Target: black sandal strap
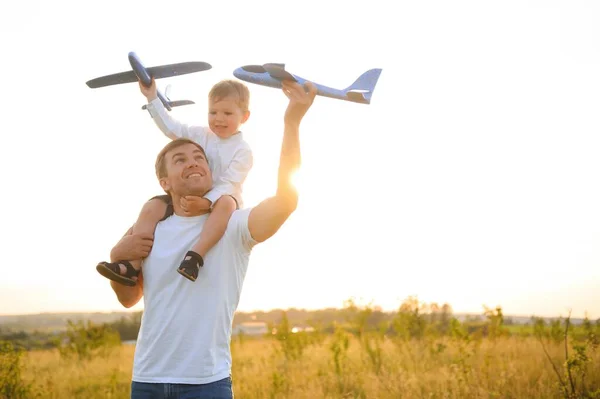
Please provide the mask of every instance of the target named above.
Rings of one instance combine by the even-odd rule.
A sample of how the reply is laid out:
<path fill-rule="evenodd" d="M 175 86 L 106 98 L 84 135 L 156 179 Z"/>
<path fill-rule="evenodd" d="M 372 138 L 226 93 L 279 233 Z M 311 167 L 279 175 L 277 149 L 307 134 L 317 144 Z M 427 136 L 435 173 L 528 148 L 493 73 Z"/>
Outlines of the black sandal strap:
<path fill-rule="evenodd" d="M 204 262 L 202 256 L 197 253 L 193 251 L 188 251 L 185 256 L 178 269 L 178 272 L 191 281 L 195 281 L 197 278 L 199 270 L 203 266 Z M 189 257 L 190 259 L 186 259 Z"/>
<path fill-rule="evenodd" d="M 102 262 L 102 264 L 116 274 L 126 278 L 135 277 L 139 276 L 139 271 L 136 270 L 129 261 L 118 261 L 113 263 L 106 262 Z M 120 265 L 123 265 L 126 269 L 126 273 L 122 275 Z"/>
<path fill-rule="evenodd" d="M 101 262 L 97 265 L 96 269 L 100 274 L 109 279 L 120 283 L 129 286 L 134 286 L 138 283 L 131 277 L 138 277 L 140 272 L 133 267 L 129 261 L 120 261 L 111 263 L 107 262 Z M 125 274 L 121 274 L 121 270 L 120 265 L 122 265 L 126 268 Z"/>
<path fill-rule="evenodd" d="M 140 274 L 140 270 L 136 270 L 130 262 L 125 260 L 125 261 L 114 262 L 118 265 L 124 265 L 126 268 L 126 273 L 122 276 L 129 277 L 136 277 Z"/>

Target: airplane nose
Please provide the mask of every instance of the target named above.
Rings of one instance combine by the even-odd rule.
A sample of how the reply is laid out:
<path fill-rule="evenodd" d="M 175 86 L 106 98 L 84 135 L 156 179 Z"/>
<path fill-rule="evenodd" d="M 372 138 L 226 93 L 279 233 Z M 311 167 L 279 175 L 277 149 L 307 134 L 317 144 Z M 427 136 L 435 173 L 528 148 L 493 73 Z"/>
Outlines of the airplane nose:
<path fill-rule="evenodd" d="M 242 68 L 238 68 L 234 70 L 233 73 L 234 76 L 239 79 L 242 79 L 243 71 L 243 69 Z"/>

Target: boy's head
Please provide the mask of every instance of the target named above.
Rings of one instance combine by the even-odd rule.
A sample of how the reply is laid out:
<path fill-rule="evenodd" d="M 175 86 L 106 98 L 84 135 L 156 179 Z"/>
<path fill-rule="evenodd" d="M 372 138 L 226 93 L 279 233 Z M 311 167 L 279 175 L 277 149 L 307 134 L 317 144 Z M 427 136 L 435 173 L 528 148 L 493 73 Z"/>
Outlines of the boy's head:
<path fill-rule="evenodd" d="M 246 85 L 238 81 L 232 80 L 223 80 L 213 86 L 209 94 L 209 111 L 208 120 L 210 129 L 221 138 L 228 138 L 239 132 L 240 126 L 247 121 L 250 115 L 249 106 L 249 91 Z"/>

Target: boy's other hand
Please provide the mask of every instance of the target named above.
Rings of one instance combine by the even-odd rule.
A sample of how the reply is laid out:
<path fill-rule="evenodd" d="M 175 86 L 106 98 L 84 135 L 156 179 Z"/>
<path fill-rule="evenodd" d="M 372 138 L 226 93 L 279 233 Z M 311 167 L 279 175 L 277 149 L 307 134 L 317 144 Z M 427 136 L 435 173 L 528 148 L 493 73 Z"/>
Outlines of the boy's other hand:
<path fill-rule="evenodd" d="M 186 216 L 191 216 L 198 215 L 204 213 L 210 210 L 211 206 L 211 201 L 205 198 L 197 196 L 186 196 L 181 198 L 180 203 L 183 211 Z"/>
<path fill-rule="evenodd" d="M 148 103 L 157 98 L 157 91 L 156 84 L 154 78 L 152 78 L 150 87 L 145 87 L 139 80 L 138 82 L 140 89 L 141 93 L 145 96 L 148 102 Z"/>

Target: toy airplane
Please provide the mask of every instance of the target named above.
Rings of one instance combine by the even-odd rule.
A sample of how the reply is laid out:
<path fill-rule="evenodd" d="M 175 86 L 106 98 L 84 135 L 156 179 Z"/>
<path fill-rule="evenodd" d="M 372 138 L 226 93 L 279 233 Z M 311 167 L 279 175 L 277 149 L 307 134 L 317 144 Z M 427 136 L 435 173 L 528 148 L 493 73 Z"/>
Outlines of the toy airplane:
<path fill-rule="evenodd" d="M 142 63 L 138 56 L 133 52 L 129 52 L 128 56 L 132 71 L 127 71 L 100 77 L 90 80 L 86 84 L 91 88 L 96 88 L 108 86 L 141 81 L 144 86 L 150 87 L 152 78 L 157 79 L 170 77 L 208 70 L 213 66 L 204 62 L 188 62 L 164 65 L 146 68 Z M 171 101 L 168 97 L 157 90 L 157 95 L 167 110 L 171 111 L 172 107 L 194 104 L 193 101 L 187 100 Z M 146 109 L 145 104 L 141 109 Z"/>
<path fill-rule="evenodd" d="M 295 81 L 302 85 L 306 82 L 306 79 L 300 77 L 292 74 L 285 70 L 285 64 L 270 63 L 262 65 L 249 65 L 238 68 L 233 72 L 234 76 L 241 80 L 257 84 L 275 88 L 282 88 L 281 82 L 284 80 L 290 80 Z M 351 85 L 345 89 L 336 89 L 314 83 L 317 89 L 317 95 L 359 103 L 370 104 L 371 98 L 382 69 L 371 69 L 364 73 Z"/>

